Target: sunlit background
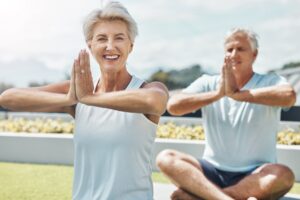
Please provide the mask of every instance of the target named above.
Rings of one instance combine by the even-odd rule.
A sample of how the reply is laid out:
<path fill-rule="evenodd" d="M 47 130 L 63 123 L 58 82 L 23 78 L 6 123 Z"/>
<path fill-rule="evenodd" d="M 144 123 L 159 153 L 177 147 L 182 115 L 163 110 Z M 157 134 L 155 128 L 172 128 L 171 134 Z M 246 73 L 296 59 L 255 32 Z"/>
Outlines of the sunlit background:
<path fill-rule="evenodd" d="M 264 72 L 281 68 L 286 64 L 300 61 L 300 11 L 300 0 L 228 0 L 224 1 L 214 0 L 207 1 L 201 0 L 154 0 L 150 1 L 132 0 L 122 0 L 122 2 L 137 22 L 139 27 L 139 35 L 136 40 L 134 49 L 128 61 L 128 67 L 132 73 L 147 79 L 155 72 L 160 69 L 167 71 L 173 69 L 182 69 L 199 64 L 204 71 L 212 73 L 219 73 L 223 58 L 223 37 L 228 30 L 234 27 L 246 27 L 258 32 L 260 45 L 259 56 L 255 64 L 255 71 Z M 0 82 L 17 86 L 26 86 L 31 82 L 53 82 L 65 79 L 70 70 L 73 61 L 80 49 L 86 48 L 82 32 L 82 23 L 86 15 L 92 10 L 100 7 L 108 1 L 92 0 L 10 0 L 0 2 Z M 96 71 L 97 67 L 94 61 L 92 70 Z"/>

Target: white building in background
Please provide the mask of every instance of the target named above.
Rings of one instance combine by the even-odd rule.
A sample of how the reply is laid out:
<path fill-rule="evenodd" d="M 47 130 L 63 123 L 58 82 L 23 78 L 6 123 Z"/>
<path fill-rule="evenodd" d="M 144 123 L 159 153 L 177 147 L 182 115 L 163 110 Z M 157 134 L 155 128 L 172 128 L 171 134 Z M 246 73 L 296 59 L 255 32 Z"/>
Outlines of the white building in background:
<path fill-rule="evenodd" d="M 297 100 L 296 105 L 299 106 L 300 106 L 300 67 L 295 67 L 297 68 L 286 69 L 275 71 L 278 74 L 285 77 L 288 81 L 294 88 L 297 94 Z"/>

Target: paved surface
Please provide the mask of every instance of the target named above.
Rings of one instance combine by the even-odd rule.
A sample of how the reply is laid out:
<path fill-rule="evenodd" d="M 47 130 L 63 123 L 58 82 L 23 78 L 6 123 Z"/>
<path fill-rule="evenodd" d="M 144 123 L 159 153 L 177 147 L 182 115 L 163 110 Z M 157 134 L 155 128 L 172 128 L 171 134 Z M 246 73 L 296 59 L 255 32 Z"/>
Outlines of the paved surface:
<path fill-rule="evenodd" d="M 176 190 L 176 187 L 174 185 L 170 184 L 164 184 L 158 183 L 154 183 L 154 199 L 157 200 L 170 200 L 170 196 L 172 193 L 172 192 Z"/>
<path fill-rule="evenodd" d="M 155 200 L 170 200 L 170 196 L 172 193 L 176 188 L 174 185 L 170 184 L 168 184 L 154 183 L 154 196 Z M 300 200 L 300 195 L 295 195 L 289 194 L 284 197 L 279 200 Z"/>

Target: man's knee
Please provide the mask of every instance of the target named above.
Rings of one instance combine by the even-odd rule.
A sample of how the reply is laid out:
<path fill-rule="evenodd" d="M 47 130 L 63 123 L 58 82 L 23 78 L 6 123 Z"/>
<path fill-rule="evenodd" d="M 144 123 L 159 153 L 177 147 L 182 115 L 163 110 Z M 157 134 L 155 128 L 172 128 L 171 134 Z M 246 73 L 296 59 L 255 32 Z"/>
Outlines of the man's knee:
<path fill-rule="evenodd" d="M 283 189 L 287 190 L 287 191 L 291 189 L 293 185 L 295 180 L 295 176 L 291 169 L 288 167 L 284 165 L 280 164 L 269 164 L 270 168 L 269 166 L 265 172 L 267 174 L 272 174 L 276 177 L 276 181 Z"/>
<path fill-rule="evenodd" d="M 177 158 L 176 154 L 178 153 L 174 150 L 168 149 L 161 151 L 156 158 L 156 164 L 160 169 L 160 170 L 164 172 L 171 168 L 172 168 L 174 163 Z"/>
<path fill-rule="evenodd" d="M 285 185 L 285 189 L 289 190 L 291 189 L 293 185 L 295 180 L 295 176 L 291 169 L 288 167 L 287 166 L 278 164 L 277 167 L 277 176 L 282 184 L 283 184 L 284 187 Z"/>

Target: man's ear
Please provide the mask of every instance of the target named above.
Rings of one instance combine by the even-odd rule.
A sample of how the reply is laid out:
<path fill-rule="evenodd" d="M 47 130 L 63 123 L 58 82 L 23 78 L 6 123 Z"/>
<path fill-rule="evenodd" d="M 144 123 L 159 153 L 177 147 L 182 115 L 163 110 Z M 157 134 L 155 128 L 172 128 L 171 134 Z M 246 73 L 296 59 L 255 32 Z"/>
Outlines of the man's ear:
<path fill-rule="evenodd" d="M 253 52 L 254 60 L 256 59 L 258 54 L 258 50 L 257 49 Z"/>

